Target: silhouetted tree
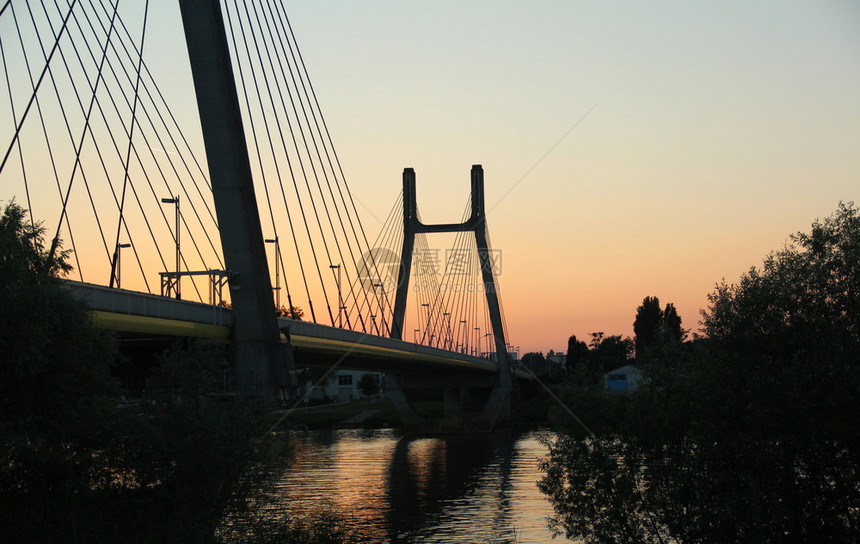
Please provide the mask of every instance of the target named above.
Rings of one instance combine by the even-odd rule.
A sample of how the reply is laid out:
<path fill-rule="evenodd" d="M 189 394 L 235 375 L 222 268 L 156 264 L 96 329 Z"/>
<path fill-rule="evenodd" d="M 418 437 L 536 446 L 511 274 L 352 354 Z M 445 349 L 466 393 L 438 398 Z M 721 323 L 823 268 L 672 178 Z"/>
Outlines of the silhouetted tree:
<path fill-rule="evenodd" d="M 681 318 L 676 309 L 672 303 L 668 303 L 665 308 L 662 314 L 662 331 L 666 338 L 677 341 L 683 341 L 686 332 L 683 330 Z"/>
<path fill-rule="evenodd" d="M 532 352 L 524 354 L 521 360 L 522 364 L 536 373 L 542 370 L 547 365 L 546 360 L 542 352 Z"/>
<path fill-rule="evenodd" d="M 362 375 L 357 384 L 358 389 L 364 397 L 374 397 L 379 391 L 380 387 L 378 381 L 373 373 L 366 373 Z"/>
<path fill-rule="evenodd" d="M 13 202 L 0 214 L 0 533 L 4 542 L 64 542 L 69 543 L 112 542 L 216 542 L 216 528 L 227 510 L 240 510 L 246 500 L 242 492 L 261 491 L 263 472 L 246 472 L 249 466 L 259 467 L 277 438 L 265 436 L 267 408 L 242 395 L 223 396 L 223 357 L 211 348 L 196 344 L 180 346 L 167 352 L 149 390 L 158 402 L 121 407 L 120 389 L 109 373 L 117 357 L 116 341 L 95 325 L 90 310 L 67 290 L 58 276 L 72 269 L 57 239 L 54 253 L 45 249 L 45 229 L 28 221 L 25 212 Z"/>
<path fill-rule="evenodd" d="M 635 348 L 637 355 L 643 354 L 646 348 L 654 343 L 661 333 L 663 314 L 660 307 L 660 302 L 658 298 L 649 296 L 644 298 L 643 302 L 637 309 L 633 326 L 635 338 Z"/>
<path fill-rule="evenodd" d="M 589 355 L 589 366 L 591 370 L 601 376 L 605 373 L 625 365 L 629 362 L 633 355 L 634 343 L 629 337 L 623 338 L 619 335 L 604 337 L 602 333 L 593 333 L 592 349 Z"/>
<path fill-rule="evenodd" d="M 304 316 L 304 311 L 300 307 L 296 306 L 291 306 L 288 308 L 284 306 L 279 306 L 281 307 L 276 308 L 276 315 L 279 317 L 284 317 L 296 320 L 302 320 Z"/>
<path fill-rule="evenodd" d="M 706 338 L 686 347 L 675 341 L 654 346 L 662 351 L 645 370 L 646 378 L 637 389 L 624 395 L 586 394 L 576 389 L 562 390 L 561 397 L 594 433 L 570 426 L 552 443 L 540 489 L 549 496 L 556 513 L 551 526 L 569 538 L 592 544 L 601 543 L 856 542 L 860 525 L 860 487 L 856 484 L 860 457 L 860 418 L 856 418 L 860 373 L 860 217 L 853 204 L 843 205 L 830 217 L 814 223 L 811 232 L 792 235 L 790 245 L 766 258 L 762 267 L 752 267 L 736 284 L 718 283 L 701 318 Z"/>
<path fill-rule="evenodd" d="M 62 538 L 48 526 L 66 516 L 79 516 L 82 502 L 79 497 L 89 495 L 94 475 L 104 475 L 99 454 L 109 446 L 110 417 L 104 417 L 119 396 L 119 390 L 108 373 L 116 355 L 115 345 L 108 336 L 94 326 L 90 311 L 64 288 L 57 276 L 72 270 L 66 261 L 67 251 L 55 251 L 53 257 L 45 247 L 45 231 L 41 225 L 29 223 L 23 209 L 13 202 L 5 207 L 0 218 L 0 495 L 5 503 L 0 509 L 0 533 L 10 542 L 41 541 L 51 535 Z M 79 534 L 63 535 L 66 542 L 81 539 Z"/>
<path fill-rule="evenodd" d="M 658 297 L 645 297 L 642 304 L 638 307 L 633 326 L 635 335 L 635 353 L 637 358 L 641 358 L 649 348 L 660 342 L 668 340 L 677 341 L 683 340 L 685 333 L 681 325 L 681 319 L 673 303 L 668 303 L 664 310 L 660 310 L 660 303 Z"/>
<path fill-rule="evenodd" d="M 567 348 L 566 361 L 568 368 L 572 368 L 579 364 L 584 364 L 588 354 L 588 347 L 586 343 L 578 340 L 576 336 L 572 335 L 569 339 Z"/>

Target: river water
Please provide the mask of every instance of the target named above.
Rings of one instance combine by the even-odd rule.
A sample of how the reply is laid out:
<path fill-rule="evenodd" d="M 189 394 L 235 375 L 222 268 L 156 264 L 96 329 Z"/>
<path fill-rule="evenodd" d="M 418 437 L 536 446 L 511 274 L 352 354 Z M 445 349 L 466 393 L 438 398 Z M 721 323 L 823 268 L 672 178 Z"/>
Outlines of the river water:
<path fill-rule="evenodd" d="M 295 431 L 289 438 L 295 451 L 289 467 L 276 486 L 275 499 L 285 511 L 295 513 L 333 506 L 361 536 L 362 541 L 384 543 L 493 544 L 510 543 L 525 544 L 550 542 L 552 533 L 547 529 L 546 519 L 553 509 L 535 485 L 542 475 L 537 464 L 546 454 L 535 433 L 499 432 L 487 435 L 422 438 L 405 437 L 392 430 Z"/>

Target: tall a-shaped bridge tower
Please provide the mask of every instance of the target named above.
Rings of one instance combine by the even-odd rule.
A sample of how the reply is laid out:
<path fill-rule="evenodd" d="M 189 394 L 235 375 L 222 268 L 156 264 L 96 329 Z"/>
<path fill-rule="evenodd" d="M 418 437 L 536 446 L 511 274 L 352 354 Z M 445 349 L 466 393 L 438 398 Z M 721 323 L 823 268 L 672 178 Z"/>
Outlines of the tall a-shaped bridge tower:
<path fill-rule="evenodd" d="M 446 418 L 468 419 L 476 426 L 492 427 L 500 415 L 506 415 L 509 411 L 513 382 L 500 308 L 497 285 L 494 275 L 487 235 L 484 195 L 484 178 L 482 165 L 473 165 L 471 172 L 471 213 L 468 219 L 461 223 L 428 225 L 421 222 L 418 215 L 415 171 L 411 168 L 405 168 L 403 174 L 403 222 L 404 234 L 391 333 L 392 338 L 402 339 L 416 234 L 433 233 L 474 232 L 483 284 L 494 340 L 494 353 L 499 369 L 498 374 L 490 381 L 465 377 L 461 375 L 438 378 L 429 382 L 425 378 L 410 382 L 405 376 L 391 377 L 389 385 L 396 402 L 400 401 L 401 416 L 404 417 L 405 396 L 400 393 L 408 387 L 431 387 L 430 382 L 442 387 L 444 394 Z M 475 405 L 475 392 L 482 389 L 490 391 L 480 411 L 471 415 L 463 414 L 459 408 L 465 405 Z"/>

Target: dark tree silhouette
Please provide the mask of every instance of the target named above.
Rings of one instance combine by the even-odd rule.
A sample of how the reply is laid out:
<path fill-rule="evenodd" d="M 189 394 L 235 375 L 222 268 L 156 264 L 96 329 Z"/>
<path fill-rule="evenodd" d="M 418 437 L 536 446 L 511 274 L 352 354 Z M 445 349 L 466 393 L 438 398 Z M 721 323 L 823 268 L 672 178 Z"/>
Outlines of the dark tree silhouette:
<path fill-rule="evenodd" d="M 638 307 L 633 326 L 635 337 L 635 347 L 637 355 L 641 355 L 647 347 L 653 344 L 658 338 L 661 332 L 663 313 L 660 308 L 660 300 L 656 297 L 645 297 L 642 304 Z"/>
<path fill-rule="evenodd" d="M 550 497 L 556 515 L 549 521 L 557 532 L 586 543 L 692 543 L 755 542 L 778 544 L 793 542 L 856 542 L 860 523 L 860 488 L 857 484 L 860 461 L 860 418 L 856 418 L 860 375 L 860 216 L 852 204 L 841 204 L 835 215 L 814 223 L 811 232 L 792 235 L 790 244 L 766 258 L 762 267 L 752 267 L 736 284 L 718 283 L 701 318 L 705 337 L 687 345 L 667 341 L 652 347 L 660 352 L 644 369 L 645 378 L 636 390 L 620 395 L 572 387 L 561 390 L 561 399 L 588 425 L 590 433 L 573 426 L 559 432 L 551 447 L 539 488 Z"/>
<path fill-rule="evenodd" d="M 531 352 L 524 355 L 521 360 L 523 365 L 527 367 L 537 374 L 541 370 L 547 365 L 546 360 L 542 352 Z"/>
<path fill-rule="evenodd" d="M 276 315 L 279 317 L 284 317 L 296 320 L 302 320 L 304 316 L 304 312 L 301 308 L 297 306 L 293 306 L 287 307 L 282 305 L 282 306 L 276 308 Z"/>
<path fill-rule="evenodd" d="M 576 336 L 573 335 L 569 337 L 566 358 L 566 363 L 569 369 L 577 365 L 584 363 L 588 355 L 588 347 L 586 343 L 578 340 Z"/>
<path fill-rule="evenodd" d="M 681 319 L 673 303 L 668 303 L 664 310 L 660 310 L 660 303 L 658 297 L 646 297 L 638 308 L 634 322 L 635 344 L 636 359 L 641 359 L 648 349 L 656 344 L 669 340 L 674 341 L 682 341 L 686 334 L 681 325 Z"/>
<path fill-rule="evenodd" d="M 668 303 L 665 308 L 662 314 L 662 330 L 667 338 L 677 341 L 683 340 L 685 333 L 682 327 L 682 321 L 676 309 L 672 303 Z"/>
<path fill-rule="evenodd" d="M 588 367 L 590 372 L 599 375 L 602 379 L 602 375 L 607 372 L 623 366 L 629 362 L 633 354 L 633 342 L 629 337 L 623 338 L 619 335 L 615 335 L 604 337 L 602 333 L 593 333 L 594 338 L 593 342 L 593 347 L 589 355 Z"/>
<path fill-rule="evenodd" d="M 373 373 L 366 373 L 362 375 L 357 384 L 358 389 L 364 397 L 374 397 L 379 391 L 380 387 Z"/>
<path fill-rule="evenodd" d="M 246 469 L 259 466 L 270 452 L 276 460 L 285 458 L 277 437 L 266 436 L 268 407 L 243 395 L 223 395 L 223 357 L 214 346 L 182 345 L 167 351 L 146 390 L 155 401 L 128 406 L 121 401 L 121 389 L 109 373 L 118 356 L 115 339 L 97 327 L 87 306 L 71 294 L 58 277 L 71 269 L 59 240 L 55 240 L 53 256 L 45 247 L 45 229 L 27 220 L 25 211 L 13 202 L 0 213 L 0 500 L 0 533 L 4 542 L 62 542 L 74 544 L 96 542 L 216 542 L 216 530 L 225 512 L 243 509 L 245 494 L 262 490 L 261 478 Z"/>

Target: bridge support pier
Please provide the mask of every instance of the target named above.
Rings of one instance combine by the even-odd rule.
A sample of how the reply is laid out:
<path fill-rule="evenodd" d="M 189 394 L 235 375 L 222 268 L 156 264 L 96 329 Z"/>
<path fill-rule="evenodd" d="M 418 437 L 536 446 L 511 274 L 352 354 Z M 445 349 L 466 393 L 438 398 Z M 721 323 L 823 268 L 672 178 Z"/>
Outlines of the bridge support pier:
<path fill-rule="evenodd" d="M 416 376 L 405 374 L 396 375 L 386 374 L 385 391 L 394 404 L 407 432 L 418 434 L 479 433 L 492 431 L 498 420 L 510 415 L 510 394 L 503 391 L 496 376 L 480 375 L 448 375 Z M 426 391 L 442 392 L 443 415 L 421 413 L 414 408 L 413 398 L 426 398 Z"/>

